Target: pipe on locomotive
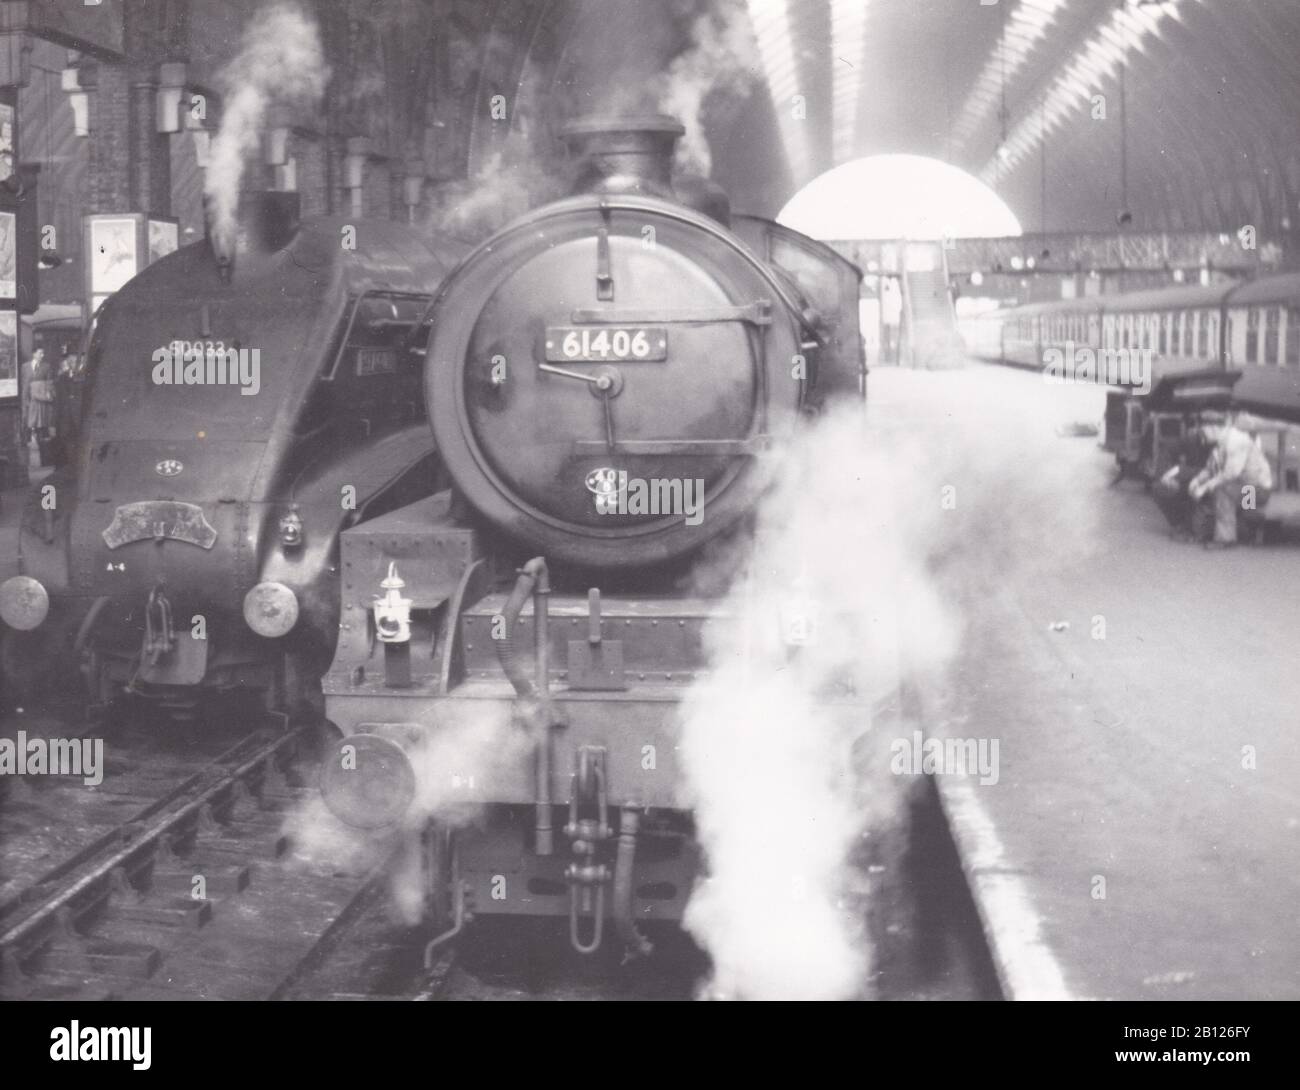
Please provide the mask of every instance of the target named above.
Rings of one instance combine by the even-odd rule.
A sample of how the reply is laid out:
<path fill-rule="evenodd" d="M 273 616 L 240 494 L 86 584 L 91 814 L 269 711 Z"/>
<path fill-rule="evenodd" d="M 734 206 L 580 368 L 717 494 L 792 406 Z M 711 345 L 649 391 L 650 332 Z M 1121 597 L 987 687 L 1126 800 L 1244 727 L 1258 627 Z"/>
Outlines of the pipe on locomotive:
<path fill-rule="evenodd" d="M 637 928 L 634 920 L 633 897 L 633 878 L 639 821 L 639 814 L 631 807 L 623 807 L 620 813 L 613 882 L 613 914 L 616 930 L 629 956 L 647 956 L 653 951 L 653 945 Z"/>
<path fill-rule="evenodd" d="M 549 692 L 549 638 L 548 605 L 550 592 L 548 568 L 544 557 L 530 559 L 518 572 L 518 578 L 502 610 L 503 635 L 496 643 L 498 658 L 505 673 L 521 700 L 529 703 L 522 719 L 535 736 L 536 754 L 535 813 L 535 853 L 540 856 L 551 856 L 554 851 L 551 781 L 552 775 L 551 729 L 555 722 Z M 535 641 L 535 680 L 530 682 L 514 648 L 514 631 L 524 604 L 531 597 L 534 603 Z"/>

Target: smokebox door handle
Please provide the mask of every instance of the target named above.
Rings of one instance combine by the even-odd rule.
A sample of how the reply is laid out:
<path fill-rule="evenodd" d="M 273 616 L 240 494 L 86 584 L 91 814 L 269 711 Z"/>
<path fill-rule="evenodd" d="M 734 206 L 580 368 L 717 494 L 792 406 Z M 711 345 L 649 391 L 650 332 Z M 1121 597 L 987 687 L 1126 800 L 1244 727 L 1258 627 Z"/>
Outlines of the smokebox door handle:
<path fill-rule="evenodd" d="M 597 233 L 597 266 L 596 277 L 597 299 L 601 301 L 614 301 L 614 284 L 611 265 L 608 228 L 602 226 Z"/>

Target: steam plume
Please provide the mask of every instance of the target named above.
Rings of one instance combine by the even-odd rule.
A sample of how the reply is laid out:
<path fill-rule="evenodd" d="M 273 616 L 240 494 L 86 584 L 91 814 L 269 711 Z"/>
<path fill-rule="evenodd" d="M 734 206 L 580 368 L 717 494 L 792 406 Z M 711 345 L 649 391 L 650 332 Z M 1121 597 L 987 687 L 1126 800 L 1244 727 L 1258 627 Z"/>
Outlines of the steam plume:
<path fill-rule="evenodd" d="M 860 406 L 828 416 L 810 430 L 775 472 L 746 571 L 726 601 L 736 625 L 715 628 L 708 673 L 683 704 L 682 754 L 709 869 L 688 906 L 685 923 L 714 960 L 709 995 L 766 999 L 833 999 L 864 995 L 873 953 L 853 897 L 865 884 L 854 870 L 853 851 L 865 831 L 900 825 L 907 781 L 889 774 L 889 747 L 901 724 L 874 718 L 904 679 L 933 693 L 959 643 L 971 587 L 984 589 L 1087 551 L 1092 538 L 1091 487 L 1083 485 L 1043 413 L 1041 382 L 982 369 L 944 374 L 895 371 L 873 372 L 873 424 L 864 429 Z M 791 650 L 784 635 L 806 635 L 807 643 Z"/>
<path fill-rule="evenodd" d="M 590 113 L 623 114 L 666 112 L 683 122 L 687 132 L 678 149 L 679 166 L 707 174 L 712 163 L 704 123 L 724 119 L 728 108 L 742 101 L 760 75 L 761 63 L 747 10 L 742 0 L 675 0 L 653 3 L 642 0 L 603 0 L 584 9 L 597 14 L 582 23 L 572 53 L 567 112 L 573 116 Z"/>
<path fill-rule="evenodd" d="M 498 713 L 488 708 L 463 721 L 428 728 L 407 750 L 416 779 L 416 793 L 400 827 L 372 833 L 350 827 L 333 815 L 316 794 L 290 814 L 285 827 L 301 857 L 360 874 L 382 862 L 401 846 L 389 878 L 395 915 L 403 922 L 413 926 L 422 919 L 426 886 L 421 854 L 416 848 L 421 831 L 431 819 L 453 827 L 463 827 L 476 819 L 482 808 L 468 800 L 486 779 L 527 759 L 531 751 L 527 733 L 513 724 L 509 710 Z"/>
<path fill-rule="evenodd" d="M 704 126 L 708 106 L 717 104 L 725 98 L 735 101 L 747 94 L 757 77 L 761 63 L 745 7 L 739 0 L 713 0 L 709 7 L 691 22 L 688 47 L 673 59 L 666 71 L 657 81 L 657 109 L 680 119 L 687 130 L 678 149 L 679 165 L 706 175 L 711 171 L 712 157 Z"/>
<path fill-rule="evenodd" d="M 256 149 L 266 112 L 270 105 L 309 106 L 320 100 L 329 77 L 316 24 L 294 4 L 279 2 L 258 11 L 245 28 L 239 53 L 221 73 L 224 95 L 221 125 L 212 145 L 203 188 L 212 219 L 213 240 L 219 252 L 229 253 L 233 246 L 241 181 L 247 156 Z"/>

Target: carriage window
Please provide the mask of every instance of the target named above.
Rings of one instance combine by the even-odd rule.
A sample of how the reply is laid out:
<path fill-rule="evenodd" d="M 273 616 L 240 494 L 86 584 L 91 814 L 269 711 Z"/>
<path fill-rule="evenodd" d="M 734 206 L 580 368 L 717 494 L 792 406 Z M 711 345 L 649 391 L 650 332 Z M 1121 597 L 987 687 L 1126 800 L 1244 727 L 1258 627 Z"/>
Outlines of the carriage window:
<path fill-rule="evenodd" d="M 1141 320 L 1141 336 L 1142 338 L 1141 347 L 1148 349 L 1152 347 L 1152 343 L 1151 320 L 1149 316 L 1142 316 Z"/>
<path fill-rule="evenodd" d="M 1182 352 L 1183 356 L 1190 357 L 1193 355 L 1193 336 L 1195 317 L 1193 312 L 1188 311 L 1183 313 Z"/>
<path fill-rule="evenodd" d="M 1156 319 L 1158 326 L 1158 353 L 1163 356 L 1168 353 L 1168 333 L 1169 315 L 1159 315 Z"/>
<path fill-rule="evenodd" d="M 1209 351 L 1208 344 L 1210 323 L 1208 314 L 1197 312 L 1196 316 L 1197 334 L 1197 356 L 1202 359 L 1208 358 Z"/>
<path fill-rule="evenodd" d="M 1289 367 L 1300 366 L 1300 308 L 1290 307 L 1287 312 L 1287 332 L 1285 354 L 1285 364 Z"/>
<path fill-rule="evenodd" d="M 1280 307 L 1269 307 L 1266 312 L 1265 340 L 1264 351 L 1264 363 L 1273 366 L 1278 365 L 1279 352 Z"/>
<path fill-rule="evenodd" d="M 1258 363 L 1259 347 L 1259 313 L 1258 308 L 1248 308 L 1245 354 L 1246 362 L 1250 364 Z"/>

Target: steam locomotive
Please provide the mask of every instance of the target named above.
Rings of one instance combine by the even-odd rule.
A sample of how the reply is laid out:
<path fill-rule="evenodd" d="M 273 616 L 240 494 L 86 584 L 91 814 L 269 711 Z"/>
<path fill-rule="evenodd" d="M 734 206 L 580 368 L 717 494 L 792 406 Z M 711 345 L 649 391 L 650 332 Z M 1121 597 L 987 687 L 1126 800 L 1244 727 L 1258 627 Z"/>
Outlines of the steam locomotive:
<path fill-rule="evenodd" d="M 226 243 L 214 236 L 155 262 L 103 304 L 88 341 L 88 377 L 71 462 L 31 495 L 21 524 L 20 573 L 0 587 L 10 684 L 31 674 L 20 665 L 77 656 L 94 703 L 106 704 L 125 689 L 177 720 L 196 717 L 214 690 L 252 690 L 273 710 L 288 711 L 319 698 L 318 680 L 329 661 L 338 627 L 338 540 L 342 529 L 435 491 L 438 469 L 422 407 L 422 358 L 432 293 L 467 246 L 449 239 L 421 240 L 396 223 L 299 219 L 296 193 L 245 194 L 237 230 Z"/>
<path fill-rule="evenodd" d="M 419 831 L 427 906 L 447 924 L 429 948 L 458 932 L 470 913 L 569 917 L 571 944 L 584 954 L 600 948 L 608 924 L 631 952 L 646 949 L 637 921 L 681 919 L 700 862 L 676 747 L 681 701 L 707 662 L 709 628 L 728 623 L 721 598 L 682 593 L 692 565 L 725 536 L 744 534 L 769 478 L 765 469 L 816 412 L 835 401 L 864 397 L 866 374 L 858 322 L 859 271 L 827 247 L 766 220 L 731 216 L 725 195 L 709 182 L 672 175 L 673 149 L 683 127 L 657 116 L 574 122 L 564 132 L 578 176 L 574 194 L 523 216 L 474 249 L 443 283 L 432 307 L 424 375 L 427 410 L 450 488 L 343 530 L 340 639 L 323 684 L 327 717 L 343 735 L 322 768 L 321 791 L 331 812 L 357 828 Z"/>

